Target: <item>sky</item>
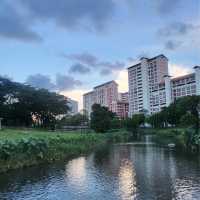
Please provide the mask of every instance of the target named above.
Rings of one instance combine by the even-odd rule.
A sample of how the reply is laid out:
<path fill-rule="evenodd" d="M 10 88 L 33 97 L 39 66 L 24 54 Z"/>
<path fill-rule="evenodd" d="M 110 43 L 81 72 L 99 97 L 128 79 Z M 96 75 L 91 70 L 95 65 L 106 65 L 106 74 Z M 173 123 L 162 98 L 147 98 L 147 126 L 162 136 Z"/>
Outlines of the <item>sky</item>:
<path fill-rule="evenodd" d="M 44 88 L 61 93 L 78 101 L 80 110 L 82 107 L 82 94 L 89 91 L 95 86 L 111 80 L 116 80 L 119 85 L 119 91 L 123 92 L 128 90 L 127 67 L 138 62 L 140 57 L 153 57 L 159 54 L 163 54 L 168 57 L 170 74 L 174 76 L 177 76 L 192 72 L 194 65 L 200 65 L 200 0 L 100 0 L 56 0 L 0 0 L 0 75 L 8 77 L 15 81 L 29 84 L 36 87 Z"/>

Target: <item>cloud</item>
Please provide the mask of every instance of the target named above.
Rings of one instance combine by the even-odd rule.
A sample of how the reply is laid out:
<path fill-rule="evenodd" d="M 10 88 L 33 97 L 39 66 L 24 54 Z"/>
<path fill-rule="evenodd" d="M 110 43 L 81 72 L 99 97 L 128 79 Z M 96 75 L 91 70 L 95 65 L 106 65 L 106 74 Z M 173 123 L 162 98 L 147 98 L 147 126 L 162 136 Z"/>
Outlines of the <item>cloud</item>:
<path fill-rule="evenodd" d="M 192 48 L 198 41 L 199 36 L 197 36 L 197 33 L 200 33 L 200 25 L 196 24 L 180 22 L 173 22 L 175 23 L 168 24 L 168 25 L 161 28 L 157 31 L 157 35 L 163 40 L 165 49 L 170 50 L 175 50 L 181 46 L 188 48 Z"/>
<path fill-rule="evenodd" d="M 158 30 L 158 35 L 163 37 L 180 36 L 186 35 L 192 31 L 196 31 L 194 30 L 199 29 L 199 26 L 194 25 L 189 23 L 179 22 L 175 22 L 173 23 L 172 23 Z"/>
<path fill-rule="evenodd" d="M 41 36 L 37 32 L 33 30 L 33 26 L 37 25 L 39 23 L 53 22 L 58 26 L 68 30 L 83 28 L 90 31 L 95 30 L 100 31 L 105 29 L 113 14 L 115 9 L 115 4 L 113 0 L 103 0 L 99 1 L 89 0 L 61 0 L 57 1 L 53 0 L 15 0 L 15 2 L 8 0 L 1 0 L 0 13 L 0 37 L 8 39 L 13 39 L 25 42 L 41 42 L 42 40 Z"/>
<path fill-rule="evenodd" d="M 79 65 L 86 65 L 87 65 L 88 69 L 86 70 L 90 69 L 90 70 L 94 69 L 96 70 L 97 68 L 100 72 L 100 75 L 106 75 L 110 74 L 115 71 L 120 70 L 125 67 L 125 63 L 118 61 L 112 62 L 99 59 L 99 58 L 92 54 L 85 52 L 82 53 L 66 55 L 62 55 L 66 58 L 76 62 L 79 62 Z M 86 69 L 86 66 L 84 68 L 85 71 Z M 83 66 L 80 67 L 83 68 Z"/>
<path fill-rule="evenodd" d="M 118 82 L 119 88 L 118 87 L 119 91 L 120 92 L 127 92 L 128 90 L 128 73 L 127 69 L 124 69 L 122 70 L 117 74 L 116 79 L 117 84 Z"/>
<path fill-rule="evenodd" d="M 9 1 L 6 1 L 2 0 L 1 4 L 0 13 L 0 37 L 8 39 L 13 39 L 22 41 L 27 42 L 36 42 L 34 41 L 38 42 L 42 41 L 42 38 L 35 32 L 30 28 L 29 23 L 30 22 L 26 21 L 26 18 L 21 15 L 9 4 L 7 2 Z"/>
<path fill-rule="evenodd" d="M 23 5 L 23 6 L 27 8 L 32 16 L 33 17 L 39 20 L 51 20 L 55 21 L 57 25 L 67 29 L 77 28 L 83 25 L 83 23 L 87 24 L 87 22 L 95 28 L 99 30 L 103 28 L 107 22 L 112 16 L 113 12 L 115 8 L 115 3 L 111 0 L 103 0 L 99 1 L 89 0 L 61 0 L 57 1 L 53 0 L 19 0 Z"/>
<path fill-rule="evenodd" d="M 192 73 L 192 72 L 191 68 L 181 65 L 180 65 L 169 63 L 169 74 L 172 76 L 176 77 L 188 74 L 188 73 Z"/>
<path fill-rule="evenodd" d="M 66 55 L 63 56 L 71 60 L 81 62 L 83 64 L 85 64 L 91 66 L 96 66 L 98 63 L 99 62 L 97 57 L 89 53 L 85 52 L 81 53 L 74 54 Z"/>
<path fill-rule="evenodd" d="M 107 61 L 104 61 L 97 63 L 97 66 L 107 69 L 110 69 L 111 71 L 114 70 L 119 70 L 121 69 L 126 65 L 122 62 L 118 61 L 112 62 Z"/>
<path fill-rule="evenodd" d="M 26 78 L 26 83 L 34 87 L 38 88 L 42 88 L 50 90 L 54 90 L 56 88 L 55 84 L 53 84 L 49 76 L 44 75 L 40 74 L 37 74 L 33 75 L 28 76 L 27 80 Z"/>
<path fill-rule="evenodd" d="M 100 71 L 100 75 L 105 76 L 109 75 L 113 72 L 109 69 L 103 69 Z"/>
<path fill-rule="evenodd" d="M 90 72 L 90 68 L 80 63 L 75 63 L 77 64 L 74 64 L 70 67 L 69 72 L 75 73 L 86 74 Z"/>
<path fill-rule="evenodd" d="M 63 91 L 72 90 L 77 87 L 82 85 L 81 81 L 77 80 L 70 76 L 66 75 L 57 74 L 55 82 L 52 81 L 49 76 L 44 75 L 40 74 L 34 74 L 36 75 L 31 75 L 27 77 L 26 82 L 26 84 L 28 84 L 34 87 L 38 88 L 42 88 L 47 89 L 53 91 Z"/>
<path fill-rule="evenodd" d="M 180 41 L 172 40 L 168 40 L 165 44 L 165 48 L 168 50 L 174 50 L 181 46 L 182 42 Z"/>
<path fill-rule="evenodd" d="M 157 0 L 156 2 L 156 6 L 157 10 L 159 13 L 159 14 L 163 15 L 167 15 L 171 14 L 176 11 L 176 10 L 180 8 L 181 4 L 185 1 L 183 0 Z"/>
<path fill-rule="evenodd" d="M 59 91 L 72 90 L 78 86 L 81 86 L 82 84 L 82 82 L 73 78 L 73 77 L 66 75 L 57 74 L 56 77 L 56 87 Z"/>

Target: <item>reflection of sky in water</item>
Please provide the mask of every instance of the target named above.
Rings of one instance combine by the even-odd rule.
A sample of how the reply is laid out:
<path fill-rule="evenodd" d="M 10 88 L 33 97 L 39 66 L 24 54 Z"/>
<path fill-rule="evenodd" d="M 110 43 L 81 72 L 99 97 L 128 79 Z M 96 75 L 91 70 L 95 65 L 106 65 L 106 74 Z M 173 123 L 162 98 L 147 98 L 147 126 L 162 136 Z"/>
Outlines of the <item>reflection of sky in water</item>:
<path fill-rule="evenodd" d="M 135 145 L 129 145 L 116 145 L 112 146 L 106 151 L 97 152 L 90 155 L 73 159 L 66 164 L 62 163 L 47 165 L 19 170 L 13 171 L 0 176 L 0 199 L 11 200 L 74 200 L 163 200 L 200 200 L 200 164 L 196 158 L 192 160 L 184 155 L 180 156 L 169 150 L 150 145 L 143 145 L 139 144 Z"/>
<path fill-rule="evenodd" d="M 87 183 L 85 182 L 86 180 L 86 161 L 85 157 L 79 157 L 81 158 L 74 159 L 67 164 L 66 167 L 66 179 L 67 183 L 71 185 L 76 187 L 80 187 L 80 189 L 84 189 L 84 185 L 85 187 Z"/>
<path fill-rule="evenodd" d="M 132 163 L 131 164 L 130 160 L 125 160 L 121 162 L 124 163 L 120 166 L 119 173 L 119 192 L 122 200 L 126 200 L 136 197 L 136 187 L 135 172 Z"/>

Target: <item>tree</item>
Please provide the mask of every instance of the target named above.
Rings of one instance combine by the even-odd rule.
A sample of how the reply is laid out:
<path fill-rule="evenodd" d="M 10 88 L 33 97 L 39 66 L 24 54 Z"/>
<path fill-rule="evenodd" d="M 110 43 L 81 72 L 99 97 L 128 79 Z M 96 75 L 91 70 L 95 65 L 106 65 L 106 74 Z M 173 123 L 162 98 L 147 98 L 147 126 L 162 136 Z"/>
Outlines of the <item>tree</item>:
<path fill-rule="evenodd" d="M 66 114 L 68 110 L 67 103 L 67 99 L 62 95 L 43 89 L 37 89 L 30 86 L 19 83 L 14 82 L 5 78 L 0 77 L 0 115 L 4 120 L 4 125 L 19 126 L 30 126 L 35 123 L 36 124 L 43 127 L 51 127 L 55 125 L 56 120 L 56 116 L 62 114 Z"/>
<path fill-rule="evenodd" d="M 141 125 L 144 124 L 145 120 L 145 118 L 144 114 L 136 114 L 131 117 L 133 118 L 128 118 L 126 121 L 126 129 L 131 132 L 132 132 L 134 137 L 137 137 L 138 135 L 138 130 Z"/>
<path fill-rule="evenodd" d="M 165 113 L 163 112 L 158 112 L 160 113 L 155 113 L 150 116 L 146 119 L 147 123 L 152 124 L 150 125 L 154 128 L 162 128 L 164 127 L 166 122 L 165 117 Z"/>
<path fill-rule="evenodd" d="M 122 128 L 123 124 L 123 119 L 119 119 L 118 117 L 114 117 L 111 121 L 111 128 L 114 129 L 118 129 Z"/>
<path fill-rule="evenodd" d="M 71 116 L 69 115 L 61 119 L 59 123 L 60 125 L 75 126 L 79 126 L 85 124 L 89 123 L 87 122 L 89 121 L 87 116 L 80 113 L 76 114 Z"/>
<path fill-rule="evenodd" d="M 192 115 L 194 120 L 193 119 L 193 124 L 197 135 L 199 132 L 199 125 L 200 117 L 199 119 L 200 109 L 200 96 L 188 96 L 186 97 L 181 99 L 180 106 Z"/>
<path fill-rule="evenodd" d="M 197 122 L 194 122 L 197 120 L 195 116 L 194 115 L 190 113 L 187 113 L 181 117 L 180 121 L 180 125 L 184 127 L 195 126 L 193 125 Z"/>
<path fill-rule="evenodd" d="M 92 106 L 91 121 L 91 128 L 97 132 L 105 132 L 110 129 L 111 123 L 112 118 L 113 120 L 114 114 L 110 111 L 109 111 L 107 107 L 104 107 L 99 104 L 95 104 Z"/>

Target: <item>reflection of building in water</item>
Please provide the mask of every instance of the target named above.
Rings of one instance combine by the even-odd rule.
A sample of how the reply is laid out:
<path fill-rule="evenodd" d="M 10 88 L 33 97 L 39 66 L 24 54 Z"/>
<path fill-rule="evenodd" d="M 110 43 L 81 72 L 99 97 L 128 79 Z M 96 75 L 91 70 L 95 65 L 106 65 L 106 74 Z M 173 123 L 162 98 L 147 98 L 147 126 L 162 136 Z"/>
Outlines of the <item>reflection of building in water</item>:
<path fill-rule="evenodd" d="M 122 165 L 119 170 L 119 188 L 121 199 L 124 200 L 131 199 L 136 197 L 136 185 L 135 172 L 134 167 L 130 160 L 124 160 L 122 163 Z"/>
<path fill-rule="evenodd" d="M 81 158 L 74 159 L 69 162 L 66 166 L 66 182 L 71 185 L 76 187 L 83 188 L 86 186 L 86 159 L 83 157 L 79 157 Z"/>

